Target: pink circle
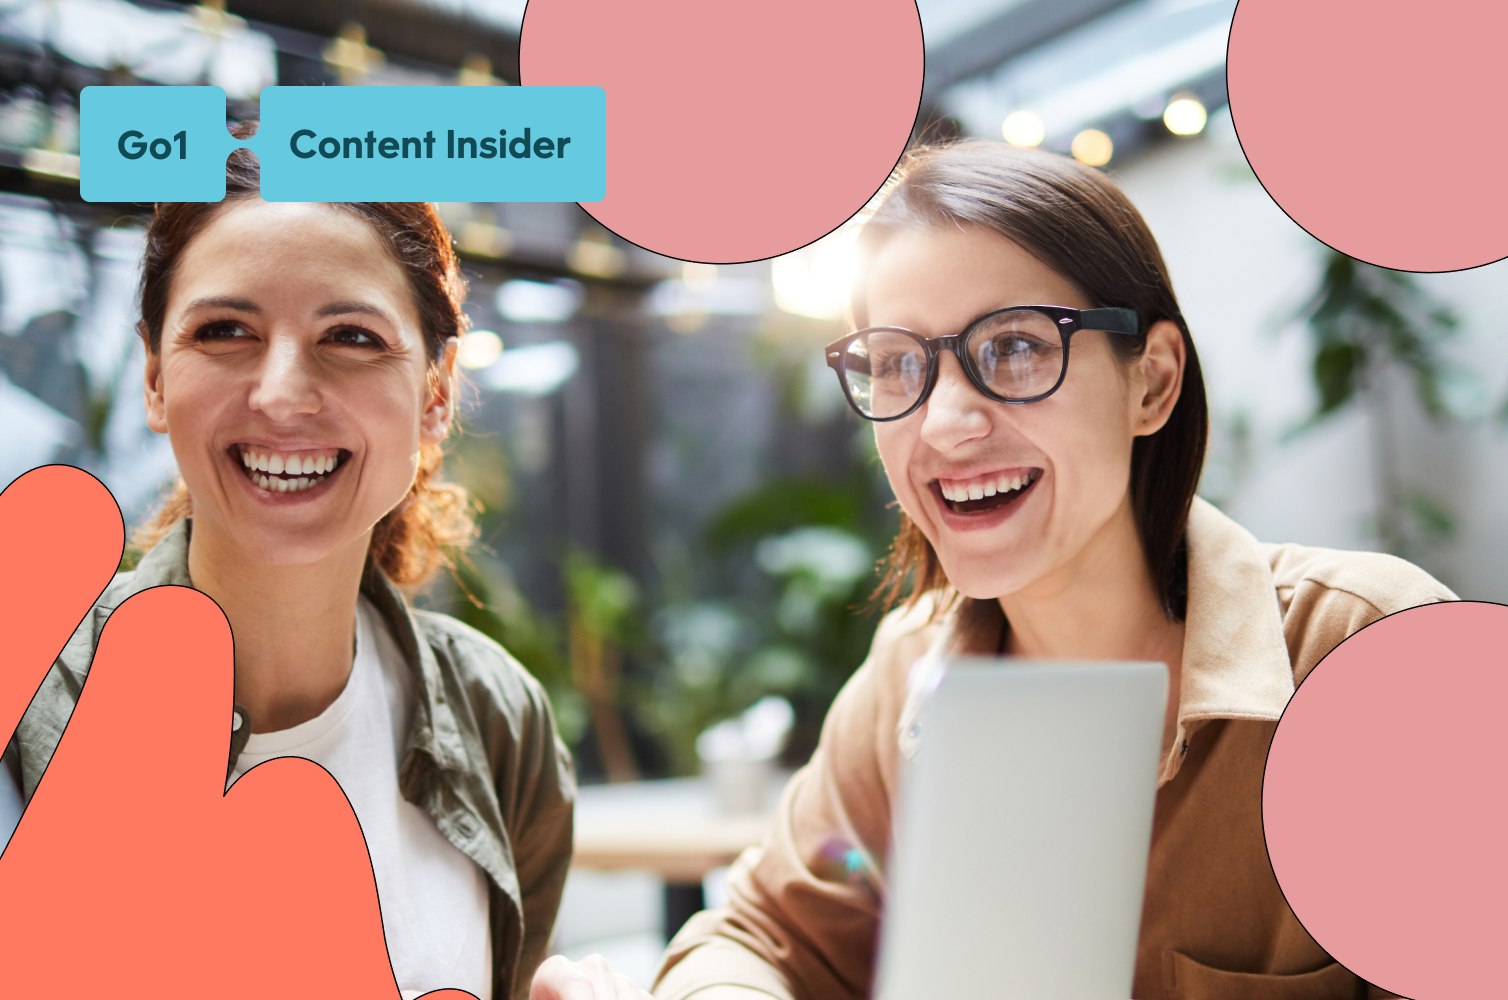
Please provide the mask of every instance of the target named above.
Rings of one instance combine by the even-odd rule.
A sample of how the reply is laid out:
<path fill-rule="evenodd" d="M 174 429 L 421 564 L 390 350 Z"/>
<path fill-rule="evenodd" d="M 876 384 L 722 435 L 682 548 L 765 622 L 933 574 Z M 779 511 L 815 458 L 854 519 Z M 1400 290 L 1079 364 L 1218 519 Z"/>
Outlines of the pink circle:
<path fill-rule="evenodd" d="M 1502 164 L 1508 157 L 1508 131 L 1502 127 L 1502 106 L 1508 91 L 1502 72 L 1502 39 L 1508 28 L 1508 6 L 1479 0 L 1437 0 L 1424 6 L 1394 2 L 1363 4 L 1330 0 L 1246 0 L 1237 6 L 1230 34 L 1227 69 L 1230 108 L 1245 155 L 1272 198 L 1305 230 L 1337 250 L 1379 266 L 1412 271 L 1446 271 L 1478 266 L 1508 256 L 1508 199 L 1501 181 Z"/>
<path fill-rule="evenodd" d="M 1319 944 L 1354 973 L 1392 992 L 1418 1000 L 1495 995 L 1501 978 L 1502 900 L 1508 891 L 1508 801 L 1503 793 L 1508 765 L 1508 733 L 1503 724 L 1503 707 L 1508 701 L 1508 657 L 1503 653 L 1508 608 L 1493 604 L 1453 601 L 1399 612 L 1360 631 L 1328 655 L 1300 686 L 1278 725 L 1267 762 L 1263 795 L 1264 828 L 1273 869 L 1292 910 Z"/>
<path fill-rule="evenodd" d="M 529 0 L 520 34 L 520 76 L 526 85 L 600 85 L 607 94 L 607 197 L 582 207 L 607 228 L 640 246 L 671 257 L 714 263 L 743 262 L 783 254 L 820 238 L 852 216 L 879 189 L 903 152 L 918 112 L 924 63 L 920 19 L 914 0 L 719 0 L 657 0 L 653 3 L 626 3 L 621 0 Z"/>

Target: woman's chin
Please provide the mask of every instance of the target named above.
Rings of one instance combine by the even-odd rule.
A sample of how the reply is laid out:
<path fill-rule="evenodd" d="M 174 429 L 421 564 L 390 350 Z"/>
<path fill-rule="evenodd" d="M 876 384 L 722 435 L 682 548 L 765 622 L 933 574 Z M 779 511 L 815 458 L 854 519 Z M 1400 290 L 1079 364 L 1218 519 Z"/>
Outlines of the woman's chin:
<path fill-rule="evenodd" d="M 965 597 L 977 600 L 995 600 L 1019 591 L 1030 584 L 1030 580 L 1017 565 L 1010 571 L 1002 572 L 1001 565 L 1006 557 L 983 558 L 977 553 L 970 554 L 967 558 L 948 558 L 946 554 L 939 552 L 939 559 L 946 577 L 951 587 Z"/>
<path fill-rule="evenodd" d="M 370 540 L 370 532 L 359 532 L 333 525 L 313 523 L 295 524 L 291 518 L 280 519 L 257 517 L 240 517 L 231 528 L 201 523 L 204 519 L 196 519 L 195 534 L 212 531 L 221 537 L 211 550 L 236 563 L 238 568 L 286 569 L 317 566 L 359 552 L 363 559 Z"/>

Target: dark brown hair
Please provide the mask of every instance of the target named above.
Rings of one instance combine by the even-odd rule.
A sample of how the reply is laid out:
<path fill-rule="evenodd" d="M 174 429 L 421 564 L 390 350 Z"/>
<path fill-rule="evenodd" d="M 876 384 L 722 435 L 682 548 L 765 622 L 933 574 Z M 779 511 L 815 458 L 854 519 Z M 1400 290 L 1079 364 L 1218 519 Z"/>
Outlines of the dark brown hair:
<path fill-rule="evenodd" d="M 422 326 L 431 385 L 437 385 L 447 340 L 464 334 L 467 321 L 462 309 L 466 289 L 449 233 L 430 203 L 330 203 L 366 221 L 384 241 L 407 278 Z M 463 487 L 438 481 L 443 451 L 438 443 L 422 445 L 416 478 L 405 498 L 375 526 L 369 552 L 372 562 L 397 584 L 409 589 L 419 586 L 469 543 L 473 532 L 472 508 Z M 227 204 L 260 195 L 259 162 L 247 149 L 237 149 L 227 158 L 225 202 L 221 203 L 157 203 L 147 235 L 139 288 L 141 315 L 138 330 L 149 352 L 159 352 L 172 280 L 185 250 Z M 155 544 L 179 521 L 192 515 L 192 500 L 181 478 L 161 508 L 133 534 L 133 544 L 142 550 Z M 239 138 L 247 138 L 256 130 L 249 122 L 231 130 Z"/>
<path fill-rule="evenodd" d="M 1158 247 L 1139 212 L 1106 174 L 1060 155 L 978 139 L 915 150 L 901 164 L 859 237 L 860 253 L 871 252 L 894 231 L 942 225 L 973 225 L 999 233 L 1075 284 L 1095 305 L 1135 308 L 1141 320 L 1141 336 L 1109 338 L 1120 360 L 1128 364 L 1145 352 L 1147 328 L 1164 319 L 1176 324 L 1185 340 L 1186 360 L 1179 399 L 1164 427 L 1134 441 L 1129 486 L 1139 537 L 1165 612 L 1173 620 L 1182 620 L 1186 609 L 1185 529 L 1204 459 L 1208 427 L 1207 402 L 1199 360 Z M 948 597 L 949 585 L 934 549 L 904 512 L 874 598 L 884 608 L 914 603 L 932 591 Z M 862 283 L 855 294 L 854 312 L 862 325 Z M 936 605 L 939 611 L 956 600 L 956 594 Z"/>

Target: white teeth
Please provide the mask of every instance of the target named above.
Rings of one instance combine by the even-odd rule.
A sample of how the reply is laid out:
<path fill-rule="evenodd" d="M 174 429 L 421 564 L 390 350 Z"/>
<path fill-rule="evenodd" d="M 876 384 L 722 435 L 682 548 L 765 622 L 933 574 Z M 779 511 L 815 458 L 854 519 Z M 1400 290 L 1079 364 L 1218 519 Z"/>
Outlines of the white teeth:
<path fill-rule="evenodd" d="M 964 484 L 939 481 L 939 488 L 945 499 L 954 502 L 977 500 L 1003 493 L 1018 491 L 1034 482 L 1034 476 L 1029 472 L 1017 475 L 1001 475 L 997 480 L 990 482 Z"/>
<path fill-rule="evenodd" d="M 333 471 L 339 464 L 338 454 L 323 455 L 303 454 L 284 455 L 272 452 L 259 452 L 243 448 L 239 456 L 244 467 L 251 472 L 272 475 L 304 476 L 323 475 Z"/>

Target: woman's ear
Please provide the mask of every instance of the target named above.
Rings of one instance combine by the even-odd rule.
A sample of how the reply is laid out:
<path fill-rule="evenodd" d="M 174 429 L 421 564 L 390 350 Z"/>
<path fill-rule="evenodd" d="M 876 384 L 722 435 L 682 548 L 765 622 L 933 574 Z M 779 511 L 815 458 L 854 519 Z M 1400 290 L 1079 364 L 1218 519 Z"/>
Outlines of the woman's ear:
<path fill-rule="evenodd" d="M 168 426 L 162 382 L 162 373 L 160 351 L 154 351 L 151 346 L 148 332 L 144 324 L 138 324 L 137 331 L 142 341 L 146 356 L 146 362 L 144 372 L 144 399 L 148 426 L 155 432 L 164 434 L 168 432 Z"/>
<path fill-rule="evenodd" d="M 1136 363 L 1140 376 L 1136 381 L 1138 396 L 1132 400 L 1136 411 L 1133 424 L 1135 436 L 1147 436 L 1155 433 L 1166 424 L 1180 395 L 1186 358 L 1186 344 L 1180 328 L 1168 319 L 1153 324 L 1147 333 L 1145 350 Z"/>
<path fill-rule="evenodd" d="M 459 337 L 451 337 L 446 340 L 441 358 L 428 379 L 428 398 L 421 419 L 421 440 L 427 444 L 438 444 L 447 436 L 454 418 L 457 358 Z"/>

